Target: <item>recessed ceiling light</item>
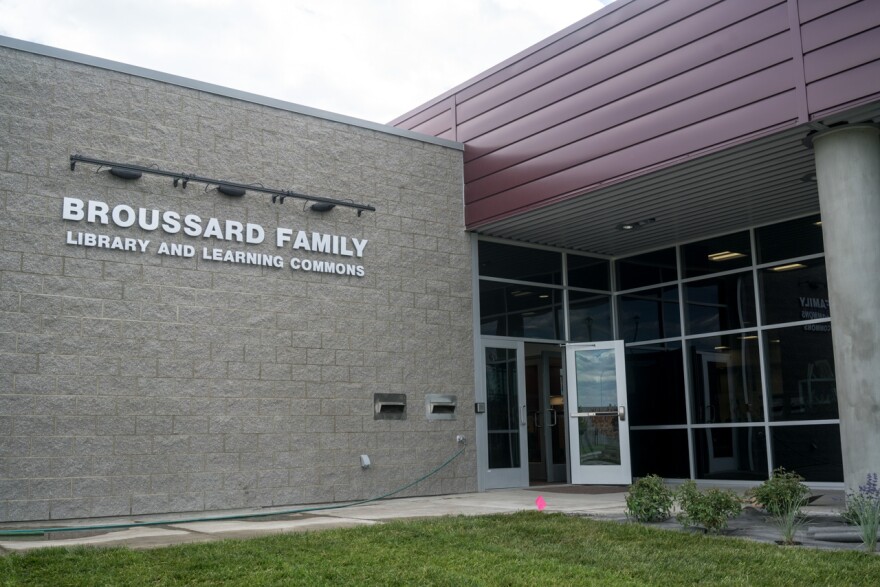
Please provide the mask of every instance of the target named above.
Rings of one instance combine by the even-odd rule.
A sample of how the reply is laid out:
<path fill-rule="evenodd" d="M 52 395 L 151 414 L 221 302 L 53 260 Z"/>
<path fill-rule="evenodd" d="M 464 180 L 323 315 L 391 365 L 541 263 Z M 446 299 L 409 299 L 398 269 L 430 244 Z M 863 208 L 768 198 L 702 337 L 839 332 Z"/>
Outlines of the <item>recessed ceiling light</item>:
<path fill-rule="evenodd" d="M 718 346 L 714 347 L 714 350 L 729 350 L 729 347 L 721 345 L 722 346 Z"/>
<path fill-rule="evenodd" d="M 754 340 L 758 338 L 758 336 L 756 335 L 747 335 L 745 336 L 739 337 L 740 340 Z"/>
<path fill-rule="evenodd" d="M 549 294 L 542 294 L 538 296 L 540 297 L 538 298 L 545 299 L 550 297 Z"/>
<path fill-rule="evenodd" d="M 656 218 L 649 218 L 641 220 L 634 222 L 628 222 L 622 223 L 617 225 L 617 229 L 624 231 L 629 231 L 637 229 L 656 222 Z"/>
<path fill-rule="evenodd" d="M 511 295 L 515 297 L 520 297 L 525 296 L 532 295 L 533 292 L 529 291 L 516 290 L 511 292 Z"/>
<path fill-rule="evenodd" d="M 739 258 L 747 256 L 742 253 L 730 251 L 720 251 L 722 252 L 713 253 L 708 255 L 708 259 L 715 262 L 729 260 Z"/>
<path fill-rule="evenodd" d="M 780 272 L 794 270 L 808 267 L 804 264 L 800 263 L 792 263 L 769 268 L 775 272 Z"/>
<path fill-rule="evenodd" d="M 822 226 L 822 221 L 820 220 L 813 222 L 813 225 L 818 226 Z"/>

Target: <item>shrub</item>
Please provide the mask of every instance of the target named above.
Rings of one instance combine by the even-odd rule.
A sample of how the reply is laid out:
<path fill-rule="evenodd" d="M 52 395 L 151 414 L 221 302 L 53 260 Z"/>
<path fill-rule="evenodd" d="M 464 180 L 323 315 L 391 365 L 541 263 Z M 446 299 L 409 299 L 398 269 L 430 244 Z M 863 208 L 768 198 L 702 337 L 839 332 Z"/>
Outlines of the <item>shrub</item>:
<path fill-rule="evenodd" d="M 796 532 L 805 524 L 806 520 L 799 509 L 808 503 L 808 496 L 788 495 L 773 507 L 776 513 L 772 514 L 773 520 L 779 529 L 782 538 L 781 542 L 785 544 L 795 544 L 795 538 Z"/>
<path fill-rule="evenodd" d="M 737 516 L 741 511 L 741 500 L 733 491 L 713 488 L 701 493 L 692 479 L 681 485 L 676 495 L 681 511 L 675 518 L 684 526 L 700 526 L 713 533 L 718 532 L 727 527 L 728 520 Z"/>
<path fill-rule="evenodd" d="M 663 482 L 662 478 L 656 475 L 650 475 L 639 479 L 630 487 L 626 499 L 626 514 L 628 518 L 634 519 L 639 522 L 654 522 L 666 520 L 670 517 L 673 501 L 673 493 Z"/>
<path fill-rule="evenodd" d="M 777 517 L 789 511 L 795 506 L 798 513 L 801 506 L 806 504 L 810 491 L 808 487 L 802 483 L 804 479 L 794 471 L 787 471 L 781 467 L 774 470 L 771 478 L 749 492 L 757 504 L 771 515 Z"/>
<path fill-rule="evenodd" d="M 843 517 L 850 523 L 858 525 L 863 543 L 868 552 L 874 552 L 878 539 L 878 532 L 880 532 L 880 489 L 877 484 L 878 478 L 876 473 L 867 474 L 866 485 L 859 485 L 859 493 L 847 495 L 847 507 Z"/>

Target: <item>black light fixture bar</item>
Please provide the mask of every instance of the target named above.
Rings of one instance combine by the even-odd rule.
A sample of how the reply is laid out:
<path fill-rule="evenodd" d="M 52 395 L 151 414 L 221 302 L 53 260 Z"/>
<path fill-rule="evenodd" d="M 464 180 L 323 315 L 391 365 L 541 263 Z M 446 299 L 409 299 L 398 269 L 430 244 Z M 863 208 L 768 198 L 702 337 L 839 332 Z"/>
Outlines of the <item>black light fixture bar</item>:
<path fill-rule="evenodd" d="M 164 170 L 132 164 L 113 162 L 74 154 L 70 156 L 70 170 L 74 171 L 76 163 L 83 163 L 121 169 L 172 178 L 175 188 L 180 181 L 184 190 L 188 182 L 195 182 L 208 185 L 227 186 L 244 190 L 264 193 L 273 195 L 272 201 L 282 203 L 284 199 L 288 197 L 326 204 L 357 209 L 359 217 L 364 211 L 376 211 L 374 206 L 318 196 L 313 196 L 286 190 L 281 190 L 220 180 L 189 174 Z"/>

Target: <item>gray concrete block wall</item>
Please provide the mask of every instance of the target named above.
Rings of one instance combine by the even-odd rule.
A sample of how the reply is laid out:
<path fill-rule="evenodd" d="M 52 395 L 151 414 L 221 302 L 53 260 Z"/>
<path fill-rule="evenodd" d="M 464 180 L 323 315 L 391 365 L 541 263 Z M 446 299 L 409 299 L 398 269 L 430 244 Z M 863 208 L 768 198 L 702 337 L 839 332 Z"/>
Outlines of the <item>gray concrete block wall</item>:
<path fill-rule="evenodd" d="M 14 521 L 174 512 L 363 499 L 391 491 L 423 475 L 457 451 L 456 434 L 469 438 L 466 453 L 450 467 L 401 495 L 475 491 L 471 258 L 463 223 L 461 152 L 446 147 L 30 53 L 0 47 L 0 521 Z M 323 255 L 276 249 L 271 237 L 276 226 L 369 239 L 362 261 L 366 276 L 359 278 L 156 255 L 159 241 L 317 259 Z M 267 230 L 267 243 L 250 245 L 62 220 L 64 196 L 261 224 Z M 149 175 L 130 183 L 80 163 L 71 173 L 68 155 L 77 154 L 372 204 L 378 212 L 361 215 L 340 207 L 322 215 L 304 209 L 300 199 L 272 205 L 269 196 L 252 192 L 237 200 L 195 184 L 175 189 L 169 179 Z M 145 254 L 64 244 L 67 229 L 152 240 Z M 373 420 L 373 393 L 406 393 L 409 416 L 403 421 Z M 428 393 L 457 394 L 461 412 L 455 421 L 426 421 L 423 397 Z M 369 454 L 373 464 L 368 471 L 360 468 L 359 454 Z"/>

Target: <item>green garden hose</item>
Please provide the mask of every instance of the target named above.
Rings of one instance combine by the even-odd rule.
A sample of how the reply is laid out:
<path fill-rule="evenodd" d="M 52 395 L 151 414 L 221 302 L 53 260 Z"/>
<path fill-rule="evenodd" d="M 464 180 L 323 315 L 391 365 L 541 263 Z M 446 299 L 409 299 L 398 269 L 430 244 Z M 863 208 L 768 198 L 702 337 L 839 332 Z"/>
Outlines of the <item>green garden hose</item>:
<path fill-rule="evenodd" d="M 309 507 L 286 510 L 232 515 L 202 518 L 188 518 L 169 520 L 82 526 L 43 528 L 0 529 L 0 537 L 7 536 L 34 536 L 52 533 L 103 530 L 120 529 L 138 527 L 168 525 L 199 522 L 224 521 L 294 514 L 346 508 L 365 504 L 388 498 L 405 490 L 432 476 L 446 467 L 464 452 L 465 448 L 461 449 L 440 465 L 425 475 L 404 486 L 379 496 L 349 503 Z"/>

